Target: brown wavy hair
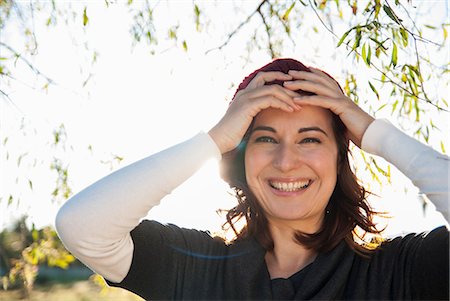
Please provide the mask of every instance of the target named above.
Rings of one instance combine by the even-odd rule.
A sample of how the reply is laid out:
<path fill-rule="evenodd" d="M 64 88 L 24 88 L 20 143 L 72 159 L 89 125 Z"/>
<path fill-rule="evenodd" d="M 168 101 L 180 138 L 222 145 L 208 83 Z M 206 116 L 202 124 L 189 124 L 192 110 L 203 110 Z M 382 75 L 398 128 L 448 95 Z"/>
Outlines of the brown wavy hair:
<path fill-rule="evenodd" d="M 373 216 L 378 213 L 373 211 L 367 201 L 368 192 L 359 183 L 349 164 L 348 157 L 350 153 L 348 140 L 345 126 L 337 115 L 332 114 L 332 126 L 338 149 L 338 172 L 336 185 L 327 205 L 325 217 L 321 228 L 315 233 L 310 234 L 297 231 L 293 237 L 298 243 L 318 252 L 326 252 L 332 249 L 343 240 L 355 251 L 360 254 L 368 254 L 371 248 L 367 245 L 361 244 L 356 241 L 357 236 L 362 239 L 364 235 L 358 235 L 358 228 L 362 229 L 365 233 L 380 234 L 373 221 Z M 273 250 L 274 245 L 268 225 L 268 221 L 262 208 L 248 186 L 246 180 L 244 159 L 247 143 L 253 126 L 253 122 L 247 131 L 238 147 L 231 151 L 224 154 L 220 163 L 221 176 L 230 186 L 233 190 L 238 202 L 237 206 L 227 211 L 225 227 L 229 226 L 235 233 L 234 241 L 249 237 L 255 237 L 267 251 Z M 292 59 L 277 59 L 255 71 L 245 78 L 238 88 L 236 92 L 246 88 L 250 81 L 255 77 L 258 72 L 279 71 L 286 73 L 290 70 L 310 71 L 304 64 Z M 237 229 L 236 225 L 243 217 L 246 223 L 242 230 Z M 311 95 L 315 93 L 299 90 L 295 92 L 305 95 Z M 265 84 L 283 84 L 279 81 L 273 81 Z"/>

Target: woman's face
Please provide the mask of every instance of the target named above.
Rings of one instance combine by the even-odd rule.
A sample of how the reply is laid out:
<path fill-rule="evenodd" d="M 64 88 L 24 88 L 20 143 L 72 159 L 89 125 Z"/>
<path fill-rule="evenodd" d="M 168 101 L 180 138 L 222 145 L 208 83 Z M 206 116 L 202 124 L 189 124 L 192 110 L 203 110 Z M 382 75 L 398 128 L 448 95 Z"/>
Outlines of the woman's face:
<path fill-rule="evenodd" d="M 319 107 L 311 106 L 304 106 L 301 110 L 291 113 L 271 108 L 262 111 L 256 116 L 246 149 L 245 158 L 246 179 L 249 187 L 264 210 L 269 222 L 286 222 L 295 223 L 297 229 L 311 233 L 317 231 L 320 227 L 327 204 L 336 184 L 337 172 L 338 150 L 332 126 L 332 116 L 330 111 Z"/>

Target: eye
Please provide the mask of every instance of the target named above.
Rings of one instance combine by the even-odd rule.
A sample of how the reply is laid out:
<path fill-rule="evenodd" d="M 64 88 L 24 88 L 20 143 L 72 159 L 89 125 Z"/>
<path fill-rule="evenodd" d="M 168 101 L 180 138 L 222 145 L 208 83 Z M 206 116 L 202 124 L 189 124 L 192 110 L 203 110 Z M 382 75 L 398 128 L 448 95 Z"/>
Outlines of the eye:
<path fill-rule="evenodd" d="M 321 143 L 321 140 L 317 138 L 311 137 L 306 138 L 302 139 L 300 143 L 307 143 L 305 144 L 312 143 L 319 143 L 317 144 Z"/>
<path fill-rule="evenodd" d="M 260 136 L 262 137 L 257 137 L 255 140 L 255 142 L 260 143 L 277 143 L 277 142 L 274 138 L 267 136 Z"/>

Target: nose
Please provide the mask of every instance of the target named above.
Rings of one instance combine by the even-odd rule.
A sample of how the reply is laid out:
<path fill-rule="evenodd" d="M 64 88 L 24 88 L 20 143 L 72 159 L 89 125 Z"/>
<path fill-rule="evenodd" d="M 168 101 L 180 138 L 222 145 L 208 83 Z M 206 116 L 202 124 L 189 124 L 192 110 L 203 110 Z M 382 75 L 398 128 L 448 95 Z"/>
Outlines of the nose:
<path fill-rule="evenodd" d="M 287 172 L 292 170 L 298 168 L 301 163 L 301 157 L 295 146 L 289 145 L 280 144 L 275 154 L 274 153 L 273 163 L 274 167 L 283 172 Z"/>

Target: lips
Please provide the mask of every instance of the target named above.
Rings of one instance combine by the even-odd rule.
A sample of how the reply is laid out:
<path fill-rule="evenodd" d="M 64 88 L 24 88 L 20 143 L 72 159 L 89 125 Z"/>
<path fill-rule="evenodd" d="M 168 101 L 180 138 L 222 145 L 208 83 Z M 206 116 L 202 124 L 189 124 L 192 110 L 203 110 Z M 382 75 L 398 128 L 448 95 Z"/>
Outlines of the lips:
<path fill-rule="evenodd" d="M 312 181 L 311 179 L 301 179 L 303 180 L 291 181 L 270 180 L 269 181 L 269 185 L 274 189 L 283 192 L 297 192 L 303 190 L 307 188 L 311 185 Z"/>

